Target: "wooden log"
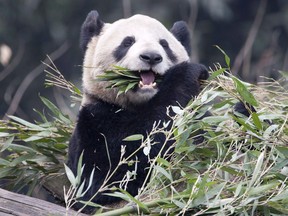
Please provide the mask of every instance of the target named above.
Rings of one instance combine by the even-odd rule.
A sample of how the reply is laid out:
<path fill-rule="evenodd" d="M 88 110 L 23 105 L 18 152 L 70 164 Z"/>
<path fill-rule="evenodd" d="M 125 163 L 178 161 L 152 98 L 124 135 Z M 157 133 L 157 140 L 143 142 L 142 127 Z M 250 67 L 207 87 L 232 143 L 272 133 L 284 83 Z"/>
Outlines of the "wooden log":
<path fill-rule="evenodd" d="M 24 195 L 11 192 L 0 188 L 0 215 L 3 216 L 69 216 L 80 215 L 84 216 L 85 214 L 78 213 L 72 210 L 65 211 L 67 210 L 64 207 L 42 200 Z"/>
<path fill-rule="evenodd" d="M 63 170 L 63 173 L 58 174 L 53 176 L 48 176 L 41 181 L 42 186 L 47 190 L 55 197 L 60 200 L 64 202 L 64 192 L 63 188 L 65 185 L 66 190 L 68 190 L 70 185 L 69 181 L 66 175 Z"/>

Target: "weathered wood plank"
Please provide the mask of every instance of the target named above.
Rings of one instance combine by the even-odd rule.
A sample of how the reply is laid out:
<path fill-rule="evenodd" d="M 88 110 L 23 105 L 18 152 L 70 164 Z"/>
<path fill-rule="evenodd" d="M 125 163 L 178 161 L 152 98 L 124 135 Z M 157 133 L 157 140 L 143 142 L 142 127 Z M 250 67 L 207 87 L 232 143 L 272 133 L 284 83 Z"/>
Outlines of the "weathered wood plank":
<path fill-rule="evenodd" d="M 70 210 L 68 211 L 63 207 L 46 201 L 23 195 L 11 192 L 0 188 L 0 215 L 7 216 L 67 216 L 82 215 L 86 215 L 84 214 L 77 214 L 77 212 Z"/>

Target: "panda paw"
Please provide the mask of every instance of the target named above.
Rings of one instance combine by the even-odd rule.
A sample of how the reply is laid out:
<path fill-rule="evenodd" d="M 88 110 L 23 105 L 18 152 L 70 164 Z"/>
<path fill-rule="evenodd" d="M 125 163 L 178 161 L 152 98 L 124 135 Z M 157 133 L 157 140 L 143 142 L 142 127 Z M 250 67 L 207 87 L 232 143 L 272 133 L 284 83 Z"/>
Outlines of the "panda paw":
<path fill-rule="evenodd" d="M 199 64 L 195 64 L 184 62 L 170 68 L 165 74 L 162 81 L 159 86 L 159 91 L 157 95 L 156 100 L 161 100 L 161 103 L 165 103 L 169 105 L 175 105 L 179 104 L 184 107 L 186 106 L 191 99 L 199 94 L 201 90 L 201 80 L 205 80 L 210 76 L 205 66 Z"/>
<path fill-rule="evenodd" d="M 163 82 L 168 82 L 171 84 L 178 84 L 199 83 L 200 80 L 207 80 L 209 76 L 207 69 L 204 65 L 200 64 L 196 64 L 185 62 L 183 62 L 172 67 L 165 73 L 164 77 Z"/>

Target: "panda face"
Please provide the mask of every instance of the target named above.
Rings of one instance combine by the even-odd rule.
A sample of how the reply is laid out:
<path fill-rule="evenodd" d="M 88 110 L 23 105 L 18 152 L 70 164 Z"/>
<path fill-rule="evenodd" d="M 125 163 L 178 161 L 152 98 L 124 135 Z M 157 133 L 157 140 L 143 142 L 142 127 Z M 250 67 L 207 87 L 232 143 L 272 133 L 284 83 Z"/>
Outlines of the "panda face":
<path fill-rule="evenodd" d="M 155 95 L 158 91 L 158 87 L 155 81 L 157 76 L 163 76 L 168 69 L 175 65 L 185 61 L 189 61 L 189 57 L 187 52 L 179 40 L 158 21 L 147 16 L 141 15 L 136 15 L 126 19 L 122 19 L 110 24 L 102 24 L 100 34 L 93 35 L 87 45 L 85 55 L 83 69 L 84 67 L 83 80 L 84 90 L 90 94 L 106 101 L 115 103 L 121 106 L 127 107 L 127 104 L 134 104 L 145 103 Z M 106 88 L 107 83 L 96 81 L 97 76 L 112 68 L 116 65 L 128 69 L 139 74 L 141 80 L 137 87 L 117 97 L 117 90 Z M 87 22 L 89 15 L 83 25 Z M 83 101 L 87 102 L 87 99 Z"/>

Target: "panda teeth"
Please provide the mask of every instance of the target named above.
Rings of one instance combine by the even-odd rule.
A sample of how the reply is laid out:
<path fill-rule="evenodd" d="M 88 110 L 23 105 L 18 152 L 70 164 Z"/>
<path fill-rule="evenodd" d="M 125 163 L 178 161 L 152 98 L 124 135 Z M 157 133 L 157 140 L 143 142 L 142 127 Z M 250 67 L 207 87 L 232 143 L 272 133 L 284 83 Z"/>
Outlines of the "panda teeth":
<path fill-rule="evenodd" d="M 157 84 L 158 83 L 154 82 L 153 83 L 148 85 L 144 85 L 142 81 L 139 81 L 139 87 L 142 88 L 155 88 Z"/>

